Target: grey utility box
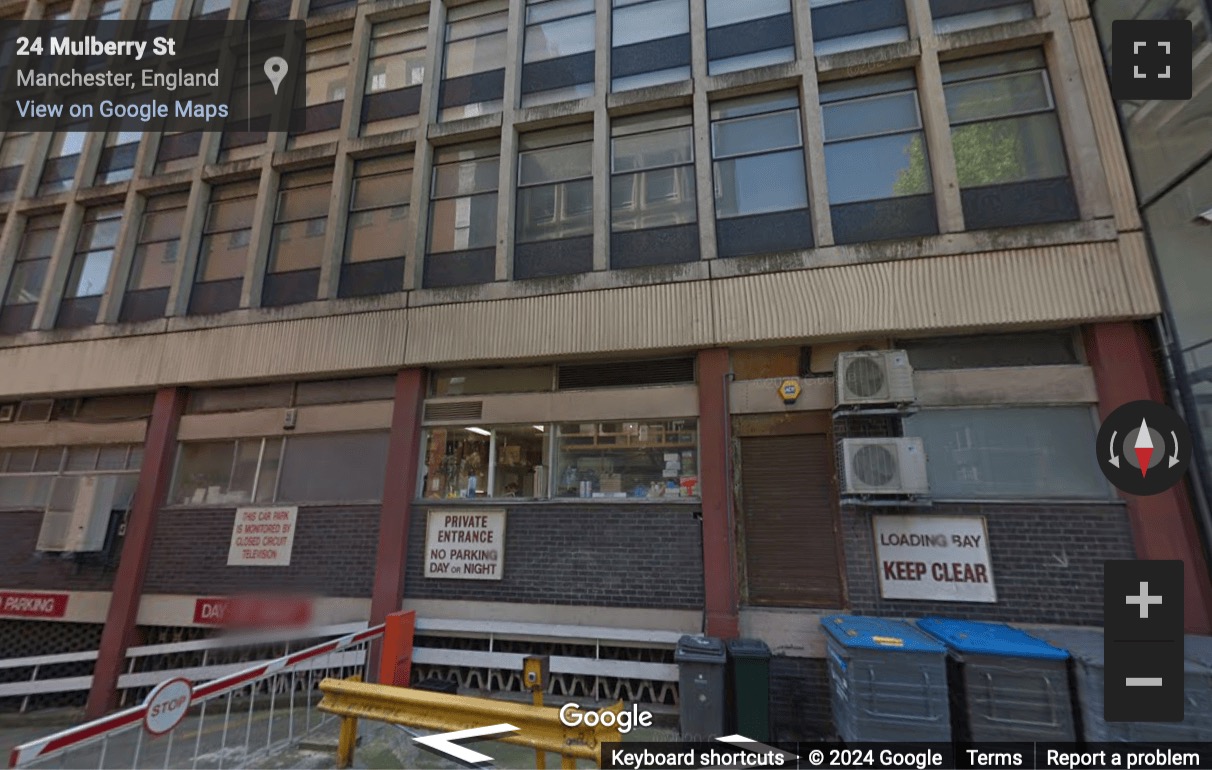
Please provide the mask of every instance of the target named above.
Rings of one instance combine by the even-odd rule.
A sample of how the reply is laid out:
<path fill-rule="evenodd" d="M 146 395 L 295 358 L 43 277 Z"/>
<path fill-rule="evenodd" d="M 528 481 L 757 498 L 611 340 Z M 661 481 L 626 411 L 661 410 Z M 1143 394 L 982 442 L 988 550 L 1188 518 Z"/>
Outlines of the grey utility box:
<path fill-rule="evenodd" d="M 1068 653 L 1022 631 L 1003 624 L 943 618 L 926 618 L 917 622 L 918 627 L 943 642 L 948 647 L 952 692 L 953 731 L 959 741 L 989 742 L 1038 741 L 1073 742 L 1076 736 L 1068 673 Z"/>
<path fill-rule="evenodd" d="M 946 669 L 946 649 L 942 644 L 905 622 L 873 617 L 838 615 L 823 618 L 821 622 L 826 632 L 827 656 L 834 719 L 839 738 L 848 742 L 891 741 L 950 742 L 951 736 Z"/>
<path fill-rule="evenodd" d="M 727 656 L 724 642 L 716 638 L 685 635 L 680 638 L 675 651 L 675 661 L 679 668 L 680 726 L 682 741 L 708 741 L 725 734 L 726 697 L 725 682 Z"/>
<path fill-rule="evenodd" d="M 1102 629 L 1073 628 L 1069 629 L 1049 629 L 1038 633 L 1041 637 L 1055 646 L 1065 648 L 1071 655 L 1074 688 L 1079 706 L 1083 735 L 1087 742 L 1137 741 L 1166 743 L 1212 741 L 1212 669 L 1198 662 L 1200 640 L 1204 640 L 1212 664 L 1212 640 L 1205 637 L 1187 637 L 1188 658 L 1185 662 L 1185 719 L 1179 723 L 1141 722 L 1105 722 L 1104 717 L 1104 689 L 1105 671 Z"/>

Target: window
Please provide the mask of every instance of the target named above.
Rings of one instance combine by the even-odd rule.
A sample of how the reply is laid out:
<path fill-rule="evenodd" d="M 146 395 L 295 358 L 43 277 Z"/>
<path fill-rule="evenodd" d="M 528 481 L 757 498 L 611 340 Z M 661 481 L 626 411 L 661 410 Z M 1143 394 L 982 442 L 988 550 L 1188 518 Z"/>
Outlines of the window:
<path fill-rule="evenodd" d="M 0 314 L 0 333 L 15 334 L 30 329 L 42 291 L 53 252 L 61 217 L 58 213 L 28 218 L 4 298 L 4 306 Z"/>
<path fill-rule="evenodd" d="M 270 383 L 272 384 L 191 389 L 186 414 L 199 414 L 240 411 L 278 407 L 285 408 L 293 406 L 294 383 Z"/>
<path fill-rule="evenodd" d="M 612 127 L 611 158 L 611 200 L 612 216 L 611 260 L 613 267 L 632 267 L 641 265 L 692 261 L 698 259 L 697 206 L 694 167 L 693 133 L 690 112 L 683 110 L 616 120 Z M 653 231 L 646 236 L 641 231 Z"/>
<path fill-rule="evenodd" d="M 908 352 L 911 364 L 915 370 L 928 370 L 1059 365 L 1075 365 L 1079 363 L 1072 330 L 1061 330 L 1015 334 L 982 335 L 921 339 L 899 340 L 896 345 Z"/>
<path fill-rule="evenodd" d="M 23 170 L 30 158 L 30 152 L 34 135 L 29 133 L 6 133 L 0 147 L 0 201 L 10 199 L 18 184 Z"/>
<path fill-rule="evenodd" d="M 119 319 L 124 322 L 147 320 L 163 316 L 176 269 L 180 234 L 183 228 L 188 193 L 178 193 L 148 198 L 142 218 L 130 275 Z"/>
<path fill-rule="evenodd" d="M 435 152 L 432 176 L 428 256 L 425 267 L 425 286 L 439 286 L 491 282 L 495 276 L 495 254 L 499 160 L 499 142 L 492 140 L 472 145 L 440 148 Z M 461 252 L 455 257 L 451 252 Z"/>
<path fill-rule="evenodd" d="M 507 497 L 524 498 L 547 498 L 547 425 L 503 425 L 502 426 L 436 427 L 426 430 L 420 496 L 432 499 Z"/>
<path fill-rule="evenodd" d="M 612 45 L 611 64 L 612 90 L 621 91 L 690 79 L 691 45 L 689 31 L 689 9 L 687 0 L 612 0 Z"/>
<path fill-rule="evenodd" d="M 97 169 L 96 184 L 107 184 L 130 180 L 133 175 L 133 170 L 142 135 L 139 131 L 111 131 L 106 134 Z"/>
<path fill-rule="evenodd" d="M 263 70 L 256 69 L 250 55 L 240 55 L 236 63 L 228 100 L 230 111 L 220 141 L 219 163 L 260 156 L 268 135 L 266 129 L 269 124 L 271 103 L 264 100 L 253 101 L 252 89 L 258 84 L 257 77 L 263 77 Z M 299 105 L 296 104 L 291 116 L 292 127 L 297 127 Z M 250 6 L 250 14 L 254 9 Z"/>
<path fill-rule="evenodd" d="M 175 0 L 144 0 L 139 9 L 137 19 L 148 21 L 158 21 L 171 20 L 173 16 L 173 12 L 175 4 Z"/>
<path fill-rule="evenodd" d="M 91 208 L 86 211 L 69 272 L 66 286 L 56 322 L 57 328 L 72 328 L 90 325 L 96 322 L 102 296 L 106 289 L 115 246 L 122 222 L 122 207 L 116 206 Z"/>
<path fill-rule="evenodd" d="M 155 174 L 164 174 L 193 167 L 195 158 L 199 150 L 202 134 L 198 131 L 190 132 L 166 132 L 161 135 L 155 163 Z"/>
<path fill-rule="evenodd" d="M 718 102 L 711 107 L 711 131 L 717 226 L 717 251 L 720 256 L 734 256 L 812 247 L 811 219 L 808 204 L 798 96 L 795 92 L 781 92 Z"/>
<path fill-rule="evenodd" d="M 292 147 L 296 144 L 295 137 L 331 131 L 339 128 L 345 99 L 352 33 L 344 32 L 312 38 L 307 41 L 305 106 L 303 110 L 296 108 L 291 127 Z M 313 138 L 308 143 L 322 141 L 325 137 Z"/>
<path fill-rule="evenodd" d="M 239 306 L 242 283 L 248 260 L 248 248 L 258 189 L 257 180 L 213 187 L 203 228 L 196 276 L 190 302 L 190 312 L 199 314 L 225 312 Z"/>
<path fill-rule="evenodd" d="M 193 0 L 193 4 L 191 14 L 194 18 L 205 19 L 225 20 L 228 16 L 231 4 L 230 0 Z"/>
<path fill-rule="evenodd" d="M 1068 498 L 1109 499 L 1112 493 L 1091 450 L 1096 440 L 1095 422 L 1090 406 L 1018 408 L 926 409 L 904 420 L 904 435 L 921 437 L 926 451 L 931 495 L 936 499 L 1033 499 Z"/>
<path fill-rule="evenodd" d="M 411 155 L 396 155 L 358 161 L 355 168 L 339 292 L 341 297 L 362 296 L 395 292 L 403 290 L 410 194 L 413 181 L 413 159 Z"/>
<path fill-rule="evenodd" d="M 92 4 L 89 10 L 89 18 L 94 20 L 113 21 L 119 20 L 122 6 L 123 4 L 122 0 L 100 0 Z"/>
<path fill-rule="evenodd" d="M 362 117 L 362 133 L 368 135 L 416 127 L 418 120 L 421 87 L 425 74 L 426 42 L 426 18 L 412 17 L 374 24 L 370 42 Z"/>
<path fill-rule="evenodd" d="M 593 192 L 592 179 L 592 126 L 521 135 L 519 143 L 519 152 L 515 260 L 515 279 L 586 272 L 592 269 Z"/>
<path fill-rule="evenodd" d="M 965 220 L 969 229 L 1072 220 L 1079 216 L 1042 52 L 1029 50 L 946 63 L 941 68 Z"/>
<path fill-rule="evenodd" d="M 78 161 L 87 133 L 83 130 L 66 130 L 55 132 L 52 138 L 37 194 L 42 195 L 65 191 L 72 186 Z"/>
<path fill-rule="evenodd" d="M 506 3 L 501 0 L 493 0 L 454 8 L 449 11 L 445 32 L 444 67 L 439 98 L 439 120 L 445 121 L 476 116 L 501 111 L 503 95 L 507 18 Z"/>
<path fill-rule="evenodd" d="M 940 34 L 978 27 L 995 25 L 1030 18 L 1034 15 L 1033 4 L 1030 0 L 984 0 L 980 2 L 971 2 L 971 0 L 929 0 L 936 33 Z"/>
<path fill-rule="evenodd" d="M 814 47 L 815 55 L 825 55 L 851 50 L 906 41 L 909 37 L 905 0 L 810 0 Z"/>
<path fill-rule="evenodd" d="M 378 502 L 382 497 L 386 474 L 389 434 L 388 430 L 361 433 L 325 434 L 289 436 L 286 441 L 276 502 Z"/>
<path fill-rule="evenodd" d="M 794 28 L 791 13 L 790 0 L 747 0 L 741 3 L 734 0 L 706 0 L 708 73 L 714 75 L 791 61 L 795 58 Z"/>
<path fill-rule="evenodd" d="M 595 17 L 593 0 L 530 0 L 526 7 L 521 92 L 522 107 L 592 96 L 594 86 Z"/>
<path fill-rule="evenodd" d="M 824 129 L 826 171 L 835 242 L 848 243 L 937 233 L 937 221 L 932 190 L 932 180 L 913 72 L 900 72 L 821 85 L 820 92 Z"/>
<path fill-rule="evenodd" d="M 187 442 L 180 445 L 171 503 L 181 505 L 232 505 L 274 502 L 282 450 L 283 439 L 275 437 L 203 442 Z"/>
<path fill-rule="evenodd" d="M 282 174 L 262 300 L 264 306 L 277 306 L 315 300 L 318 292 L 320 266 L 323 259 L 325 236 L 332 181 L 332 168 Z"/>
<path fill-rule="evenodd" d="M 444 370 L 433 372 L 430 395 L 437 396 L 455 396 L 506 393 L 551 391 L 553 386 L 553 370 L 548 366 L 515 368 L 488 368 Z"/>
<path fill-rule="evenodd" d="M 555 493 L 556 497 L 611 498 L 673 498 L 698 497 L 697 453 L 697 421 L 692 419 L 665 421 L 646 420 L 604 423 L 566 424 L 558 425 Z"/>
<path fill-rule="evenodd" d="M 75 498 L 79 477 L 83 475 L 114 475 L 119 477 L 116 509 L 126 509 L 135 490 L 143 452 L 141 445 L 128 444 L 0 449 L 0 509 L 43 509 L 52 501 L 52 494 L 62 500 L 59 507 L 70 506 Z"/>

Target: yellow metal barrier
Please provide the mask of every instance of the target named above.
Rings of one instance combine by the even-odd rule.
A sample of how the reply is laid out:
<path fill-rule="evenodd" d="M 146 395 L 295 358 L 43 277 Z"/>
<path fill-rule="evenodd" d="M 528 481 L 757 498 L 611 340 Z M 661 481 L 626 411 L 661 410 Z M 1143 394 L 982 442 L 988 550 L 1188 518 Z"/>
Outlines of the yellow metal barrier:
<path fill-rule="evenodd" d="M 318 707 L 322 711 L 340 716 L 343 720 L 338 751 L 338 768 L 348 768 L 352 761 L 357 732 L 356 719 L 366 719 L 421 728 L 444 733 L 504 723 L 519 727 L 519 733 L 500 736 L 497 740 L 560 754 L 565 768 L 575 767 L 575 759 L 591 759 L 601 767 L 601 743 L 622 740 L 617 726 L 567 727 L 560 721 L 558 708 L 448 694 L 355 681 L 326 678 L 319 685 L 324 695 Z M 598 712 L 622 712 L 624 704 L 620 701 Z"/>

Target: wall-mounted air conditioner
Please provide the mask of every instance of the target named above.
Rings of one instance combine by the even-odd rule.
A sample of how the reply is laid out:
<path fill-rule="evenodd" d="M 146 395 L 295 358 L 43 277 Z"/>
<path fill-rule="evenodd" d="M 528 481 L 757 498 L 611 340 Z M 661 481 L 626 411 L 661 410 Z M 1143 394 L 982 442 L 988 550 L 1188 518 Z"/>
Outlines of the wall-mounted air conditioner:
<path fill-rule="evenodd" d="M 921 497 L 929 494 L 924 447 L 920 438 L 907 437 L 903 438 L 851 438 L 842 440 L 843 468 L 842 489 L 843 495 Z"/>
<path fill-rule="evenodd" d="M 36 547 L 40 551 L 65 552 L 90 552 L 103 550 L 111 514 L 115 506 L 119 478 L 113 474 L 90 476 L 58 476 L 45 512 Z"/>
<path fill-rule="evenodd" d="M 835 367 L 836 401 L 839 406 L 905 404 L 915 401 L 912 369 L 906 352 L 902 350 L 882 350 L 878 351 L 854 351 L 839 354 Z"/>

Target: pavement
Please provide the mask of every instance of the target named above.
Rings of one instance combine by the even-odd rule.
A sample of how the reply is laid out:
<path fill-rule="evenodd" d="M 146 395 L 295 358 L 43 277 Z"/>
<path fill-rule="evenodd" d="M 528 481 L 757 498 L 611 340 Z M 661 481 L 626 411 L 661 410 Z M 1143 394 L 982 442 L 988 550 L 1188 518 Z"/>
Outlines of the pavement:
<path fill-rule="evenodd" d="M 247 768 L 319 770 L 335 767 L 338 722 L 334 717 L 293 745 L 273 745 L 285 742 L 290 729 L 289 718 L 279 705 L 271 721 L 269 709 L 260 704 L 252 710 L 236 701 L 227 715 L 224 701 L 211 702 L 204 716 L 195 708 L 169 737 L 154 737 L 137 727 L 112 737 L 106 742 L 96 742 L 36 766 L 68 770 L 105 768 L 221 770 L 225 768 Z M 413 743 L 412 737 L 430 732 L 361 720 L 354 767 L 360 770 L 393 770 L 406 767 L 421 770 L 461 770 L 464 766 Z M 7 749 L 81 723 L 83 716 L 80 709 L 56 709 L 24 714 L 0 714 L 0 747 Z M 486 768 L 505 770 L 537 768 L 534 749 L 491 740 L 462 743 L 494 759 Z M 677 741 L 677 730 L 656 727 L 636 729 L 623 737 L 625 741 Z M 268 753 L 247 762 L 244 745 L 256 747 L 275 746 Z M 294 716 L 296 734 L 305 726 L 307 712 L 300 705 Z M 561 760 L 556 754 L 547 756 L 547 768 L 558 768 Z M 594 768 L 596 764 L 582 760 L 577 763 L 578 768 Z M 324 715 L 313 709 L 310 715 L 313 721 Z M 7 750 L 0 760 L 7 761 Z"/>

